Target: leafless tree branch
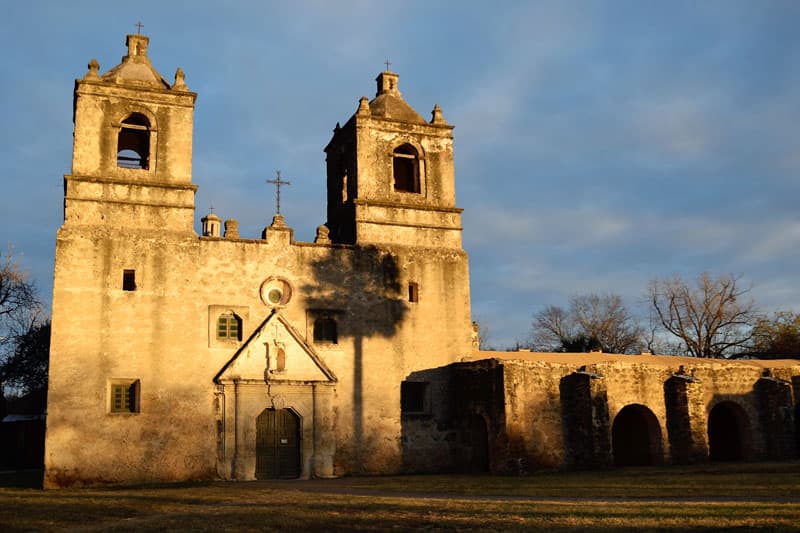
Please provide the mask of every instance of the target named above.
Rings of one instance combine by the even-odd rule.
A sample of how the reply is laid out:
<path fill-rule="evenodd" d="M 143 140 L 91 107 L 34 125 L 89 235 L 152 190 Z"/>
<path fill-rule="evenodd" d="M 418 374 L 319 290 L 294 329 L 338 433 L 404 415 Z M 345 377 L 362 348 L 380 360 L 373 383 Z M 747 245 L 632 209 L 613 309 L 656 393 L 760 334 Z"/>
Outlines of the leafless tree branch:
<path fill-rule="evenodd" d="M 753 300 L 747 297 L 751 288 L 741 288 L 740 278 L 732 275 L 722 275 L 715 277 L 708 273 L 701 273 L 693 286 L 678 276 L 650 281 L 648 297 L 654 311 L 654 324 L 680 340 L 685 354 L 696 357 L 726 357 L 749 346 L 758 314 Z"/>

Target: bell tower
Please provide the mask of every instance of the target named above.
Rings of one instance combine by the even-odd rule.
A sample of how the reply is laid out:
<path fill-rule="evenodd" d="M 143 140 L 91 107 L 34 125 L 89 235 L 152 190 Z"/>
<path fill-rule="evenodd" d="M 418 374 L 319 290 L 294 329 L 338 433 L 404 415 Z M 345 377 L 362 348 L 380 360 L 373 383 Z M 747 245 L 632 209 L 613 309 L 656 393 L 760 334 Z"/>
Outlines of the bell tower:
<path fill-rule="evenodd" d="M 191 182 L 193 113 L 196 94 L 189 91 L 180 68 L 176 71 L 174 82 L 170 84 L 155 70 L 148 57 L 149 37 L 134 33 L 126 38 L 127 52 L 120 64 L 100 75 L 100 65 L 92 58 L 86 75 L 75 82 L 74 99 L 74 142 L 71 174 L 65 175 L 65 227 L 89 225 L 98 226 L 123 226 L 127 229 L 158 229 L 164 231 L 191 232 L 193 228 L 195 186 Z"/>
<path fill-rule="evenodd" d="M 452 127 L 445 121 L 438 105 L 434 107 L 431 121 L 425 121 L 403 98 L 398 85 L 399 75 L 386 69 L 378 75 L 376 97 L 372 100 L 362 97 L 356 112 L 343 127 L 337 126 L 327 148 L 328 225 L 332 242 L 358 244 L 395 244 L 452 248 L 461 249 L 461 210 L 455 204 Z"/>

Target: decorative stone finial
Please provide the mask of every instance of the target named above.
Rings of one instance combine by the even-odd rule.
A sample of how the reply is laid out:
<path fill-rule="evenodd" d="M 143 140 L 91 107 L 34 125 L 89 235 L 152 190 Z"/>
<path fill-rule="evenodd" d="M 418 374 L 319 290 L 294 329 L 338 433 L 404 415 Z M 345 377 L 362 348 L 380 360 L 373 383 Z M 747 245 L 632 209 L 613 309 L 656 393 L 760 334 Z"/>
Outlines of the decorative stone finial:
<path fill-rule="evenodd" d="M 100 65 L 96 59 L 92 58 L 88 64 L 88 71 L 84 77 L 84 80 L 93 80 L 100 79 L 99 72 Z"/>
<path fill-rule="evenodd" d="M 441 109 L 438 103 L 436 103 L 432 112 L 432 118 L 430 122 L 432 124 L 442 125 L 446 125 L 447 123 L 443 117 Z"/>
<path fill-rule="evenodd" d="M 171 88 L 173 90 L 189 90 L 185 82 L 185 77 L 184 73 L 180 67 L 178 67 L 175 74 L 175 80 Z"/>
<path fill-rule="evenodd" d="M 324 224 L 317 227 L 314 243 L 319 244 L 330 244 L 331 242 L 329 236 L 329 228 Z"/>
<path fill-rule="evenodd" d="M 357 110 L 356 114 L 360 116 L 367 116 L 372 115 L 369 106 L 368 99 L 366 96 L 362 96 L 359 101 L 359 106 Z"/>
<path fill-rule="evenodd" d="M 240 237 L 238 229 L 238 221 L 235 219 L 229 219 L 224 222 L 224 226 L 225 230 L 224 235 L 225 238 L 234 239 L 239 239 Z"/>

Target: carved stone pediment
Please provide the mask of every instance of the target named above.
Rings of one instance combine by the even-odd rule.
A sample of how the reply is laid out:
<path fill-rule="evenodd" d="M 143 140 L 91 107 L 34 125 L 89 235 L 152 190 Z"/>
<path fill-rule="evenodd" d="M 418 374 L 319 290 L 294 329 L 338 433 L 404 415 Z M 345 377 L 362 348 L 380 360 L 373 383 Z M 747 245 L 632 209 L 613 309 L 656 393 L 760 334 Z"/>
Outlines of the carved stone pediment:
<path fill-rule="evenodd" d="M 214 378 L 217 383 L 234 381 L 278 383 L 289 382 L 337 382 L 337 377 L 291 323 L 277 311 L 272 311 Z"/>

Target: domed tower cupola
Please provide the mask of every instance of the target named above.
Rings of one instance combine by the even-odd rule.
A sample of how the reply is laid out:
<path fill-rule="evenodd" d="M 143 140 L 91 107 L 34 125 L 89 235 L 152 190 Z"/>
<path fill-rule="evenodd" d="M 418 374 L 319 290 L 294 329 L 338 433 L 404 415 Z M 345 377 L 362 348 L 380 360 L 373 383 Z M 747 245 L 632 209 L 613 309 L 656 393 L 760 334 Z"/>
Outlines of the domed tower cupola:
<path fill-rule="evenodd" d="M 372 117 L 402 121 L 410 123 L 425 124 L 425 120 L 404 100 L 398 86 L 399 79 L 399 75 L 393 72 L 385 71 L 380 73 L 376 79 L 377 85 L 376 97 L 369 104 L 369 109 Z"/>
<path fill-rule="evenodd" d="M 74 84 L 74 135 L 72 172 L 65 177 L 65 225 L 121 225 L 165 231 L 193 232 L 194 220 L 194 193 L 196 188 L 191 181 L 193 111 L 197 94 L 188 90 L 183 71 L 178 67 L 173 84 L 166 81 L 152 64 L 149 55 L 149 37 L 134 33 L 126 38 L 127 52 L 119 64 L 102 74 L 97 60 L 91 59 L 87 73 Z"/>
<path fill-rule="evenodd" d="M 399 74 L 386 70 L 377 75 L 377 95 L 370 101 L 363 96 L 355 113 L 342 128 L 337 124 L 333 137 L 326 148 L 328 175 L 328 225 L 332 242 L 365 244 L 374 243 L 461 248 L 461 210 L 456 207 L 453 162 L 452 127 L 445 120 L 438 104 L 434 107 L 432 120 L 428 122 L 406 102 L 399 88 Z"/>
<path fill-rule="evenodd" d="M 221 233 L 221 218 L 216 215 L 212 211 L 201 219 L 202 229 L 202 235 L 210 237 L 220 237 Z"/>

